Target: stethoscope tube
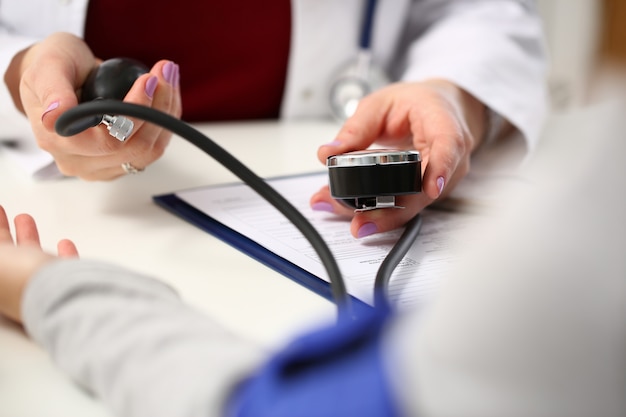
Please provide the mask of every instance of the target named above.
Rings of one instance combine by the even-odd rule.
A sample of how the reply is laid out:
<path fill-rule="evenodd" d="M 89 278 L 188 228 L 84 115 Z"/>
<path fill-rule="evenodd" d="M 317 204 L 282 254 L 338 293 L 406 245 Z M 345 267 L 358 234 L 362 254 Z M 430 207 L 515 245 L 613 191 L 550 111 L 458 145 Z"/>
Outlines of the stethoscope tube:
<path fill-rule="evenodd" d="M 339 318 L 353 319 L 352 303 L 338 265 L 329 247 L 319 233 L 301 213 L 287 200 L 266 182 L 219 145 L 196 129 L 184 122 L 170 115 L 149 107 L 113 100 L 97 100 L 81 104 L 68 110 L 59 117 L 55 125 L 55 129 L 60 136 L 71 136 L 79 133 L 76 126 L 85 126 L 84 120 L 92 119 L 95 115 L 112 114 L 138 118 L 165 128 L 191 143 L 212 157 L 248 185 L 293 223 L 296 228 L 308 239 L 326 269 L 329 277 L 332 295 L 338 307 Z"/>
<path fill-rule="evenodd" d="M 340 71 L 330 85 L 329 94 L 329 104 L 331 112 L 335 119 L 342 122 L 354 114 L 360 100 L 376 89 L 386 84 L 388 80 L 382 68 L 377 67 L 373 61 L 372 44 L 374 29 L 374 18 L 378 0 L 365 0 L 361 24 L 361 28 L 358 39 L 358 49 L 352 62 Z"/>
<path fill-rule="evenodd" d="M 377 0 L 367 0 L 361 28 L 361 32 L 359 42 L 359 46 L 361 50 L 370 51 L 371 49 L 371 43 L 373 31 L 375 10 L 377 5 Z"/>

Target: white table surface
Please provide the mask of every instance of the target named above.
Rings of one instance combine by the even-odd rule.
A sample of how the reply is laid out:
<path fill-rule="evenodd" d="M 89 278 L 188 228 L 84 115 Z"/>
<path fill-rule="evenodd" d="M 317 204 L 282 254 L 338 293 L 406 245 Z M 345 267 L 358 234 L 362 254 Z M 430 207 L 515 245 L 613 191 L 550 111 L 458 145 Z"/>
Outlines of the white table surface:
<path fill-rule="evenodd" d="M 82 257 L 110 261 L 159 278 L 173 285 L 184 299 L 232 331 L 268 347 L 278 346 L 308 326 L 336 317 L 333 304 L 156 205 L 152 200 L 153 195 L 204 185 L 236 181 L 236 177 L 212 159 L 181 138 L 174 137 L 163 157 L 139 175 L 127 176 L 111 182 L 87 182 L 75 179 L 39 181 L 33 179 L 5 153 L 0 152 L 0 201 L 10 217 L 22 212 L 31 213 L 38 222 L 43 247 L 53 252 L 58 239 L 69 238 L 75 241 Z M 110 416 L 104 407 L 78 388 L 59 371 L 40 348 L 28 339 L 20 327 L 0 317 L 0 417 L 53 416 Z M 259 122 L 203 125 L 199 128 L 262 177 L 313 171 L 324 168 L 315 156 L 318 146 L 333 140 L 338 128 L 334 122 L 303 121 L 299 122 Z"/>

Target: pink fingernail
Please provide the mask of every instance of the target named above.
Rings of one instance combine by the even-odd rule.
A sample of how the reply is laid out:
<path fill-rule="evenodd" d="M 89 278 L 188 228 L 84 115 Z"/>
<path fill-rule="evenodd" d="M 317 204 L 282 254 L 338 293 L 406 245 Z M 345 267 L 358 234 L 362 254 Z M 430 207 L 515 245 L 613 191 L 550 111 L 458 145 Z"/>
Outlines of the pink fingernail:
<path fill-rule="evenodd" d="M 331 146 L 336 147 L 334 146 L 338 146 L 342 143 L 338 140 L 335 140 L 331 142 L 324 145 L 325 146 Z"/>
<path fill-rule="evenodd" d="M 358 229 L 357 236 L 359 238 L 365 237 L 377 233 L 378 229 L 375 223 L 365 223 Z"/>
<path fill-rule="evenodd" d="M 439 195 L 441 195 L 442 192 L 445 184 L 445 181 L 443 177 L 441 176 L 437 178 L 437 186 L 439 191 Z"/>
<path fill-rule="evenodd" d="M 145 92 L 148 97 L 151 98 L 153 97 L 155 91 L 158 84 L 158 77 L 155 76 L 151 76 L 147 81 L 145 87 Z"/>
<path fill-rule="evenodd" d="M 173 84 L 175 75 L 175 64 L 170 61 L 163 65 L 162 72 L 164 78 L 169 84 Z"/>
<path fill-rule="evenodd" d="M 319 202 L 312 204 L 311 207 L 314 211 L 333 212 L 333 207 L 330 203 L 324 202 Z"/>
<path fill-rule="evenodd" d="M 180 83 L 180 69 L 178 64 L 176 64 L 175 67 L 175 71 L 174 80 L 173 82 L 175 87 L 179 87 Z"/>
<path fill-rule="evenodd" d="M 50 112 L 58 108 L 60 104 L 59 101 L 55 101 L 51 103 L 50 104 L 46 109 L 42 115 L 41 118 L 43 121 L 44 116 Z"/>

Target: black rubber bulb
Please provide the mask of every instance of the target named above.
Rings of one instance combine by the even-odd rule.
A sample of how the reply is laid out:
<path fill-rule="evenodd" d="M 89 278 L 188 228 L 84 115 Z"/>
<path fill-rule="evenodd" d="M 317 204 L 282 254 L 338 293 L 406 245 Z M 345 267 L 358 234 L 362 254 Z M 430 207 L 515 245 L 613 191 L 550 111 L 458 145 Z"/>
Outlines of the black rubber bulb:
<path fill-rule="evenodd" d="M 149 70 L 145 65 L 138 61 L 130 58 L 113 58 L 103 62 L 89 74 L 82 88 L 81 98 L 81 102 L 91 101 L 97 99 L 112 99 L 123 100 L 135 81 L 143 74 L 147 73 Z"/>
<path fill-rule="evenodd" d="M 149 70 L 144 64 L 136 60 L 129 58 L 113 58 L 103 62 L 91 71 L 82 87 L 80 98 L 80 102 L 86 102 L 101 99 L 108 99 L 123 100 L 126 95 L 136 80 L 143 74 L 147 73 Z M 67 133 L 71 135 L 79 133 L 91 127 L 96 126 L 102 122 L 104 115 L 95 115 L 76 122 L 71 126 Z"/>

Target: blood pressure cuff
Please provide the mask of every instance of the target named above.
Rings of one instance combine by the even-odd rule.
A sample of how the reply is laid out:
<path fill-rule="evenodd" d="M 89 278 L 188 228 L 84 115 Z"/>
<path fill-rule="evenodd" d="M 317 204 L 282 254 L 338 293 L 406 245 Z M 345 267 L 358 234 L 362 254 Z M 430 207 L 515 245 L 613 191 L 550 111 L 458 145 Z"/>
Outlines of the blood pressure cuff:
<path fill-rule="evenodd" d="M 381 355 L 381 339 L 385 324 L 391 315 L 386 311 L 366 307 L 367 311 L 360 311 L 357 319 L 341 319 L 336 325 L 305 335 L 295 340 L 240 386 L 231 399 L 228 416 L 247 417 L 314 417 L 378 416 L 393 417 L 399 415 L 394 405 Z"/>

